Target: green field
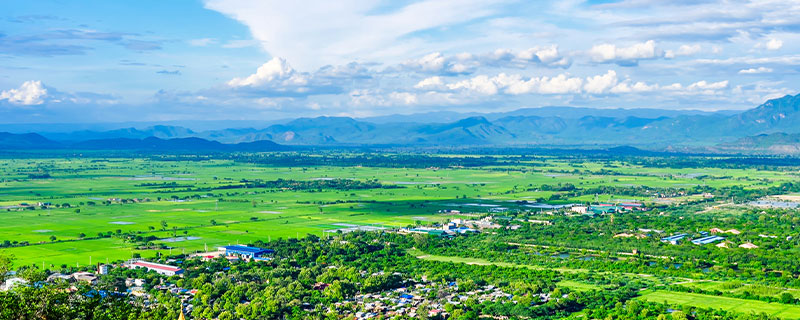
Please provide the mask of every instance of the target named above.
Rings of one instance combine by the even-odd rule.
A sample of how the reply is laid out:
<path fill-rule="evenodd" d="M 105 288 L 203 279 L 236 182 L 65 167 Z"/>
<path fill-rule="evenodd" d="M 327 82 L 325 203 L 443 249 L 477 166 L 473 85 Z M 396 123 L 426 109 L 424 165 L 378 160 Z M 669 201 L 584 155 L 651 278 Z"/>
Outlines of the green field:
<path fill-rule="evenodd" d="M 570 273 L 589 272 L 589 270 L 583 269 L 559 268 L 548 268 L 540 266 L 530 265 L 526 265 L 503 262 L 494 262 L 477 258 L 470 258 L 451 256 L 430 255 L 418 250 L 413 249 L 408 251 L 408 253 L 420 259 L 434 261 L 445 262 L 460 263 L 476 265 L 494 265 L 500 267 L 523 268 L 527 268 L 535 270 L 540 270 L 547 269 Z"/>
<path fill-rule="evenodd" d="M 757 284 L 750 284 L 739 281 L 704 281 L 702 282 L 687 283 L 682 286 L 695 287 L 707 291 L 715 291 L 726 292 L 736 294 L 743 294 L 747 292 L 754 295 L 778 297 L 785 292 L 792 294 L 796 298 L 800 298 L 800 289 L 788 288 L 781 288 L 772 286 Z"/>
<path fill-rule="evenodd" d="M 233 243 L 248 243 L 256 240 L 302 237 L 308 234 L 324 236 L 324 231 L 366 225 L 390 228 L 457 218 L 462 216 L 438 214 L 440 209 L 457 209 L 466 214 L 485 214 L 490 206 L 512 207 L 513 201 L 547 199 L 559 192 L 540 190 L 542 185 L 573 185 L 583 188 L 602 186 L 628 187 L 639 186 L 676 188 L 706 185 L 718 187 L 740 185 L 746 188 L 763 188 L 796 179 L 791 173 L 774 171 L 712 168 L 681 170 L 647 167 L 618 162 L 598 162 L 543 158 L 506 166 L 492 166 L 472 168 L 387 168 L 322 166 L 290 167 L 236 162 L 228 160 L 162 161 L 135 158 L 99 159 L 63 158 L 59 159 L 22 159 L 0 160 L 0 207 L 6 208 L 0 215 L 0 241 L 26 242 L 30 245 L 0 249 L 15 255 L 17 264 L 73 265 L 99 261 L 126 259 L 137 253 L 145 257 L 154 256 L 158 250 L 138 250 L 134 244 L 117 237 L 96 238 L 99 234 L 131 234 L 156 237 L 155 244 L 165 244 L 175 252 L 191 252 Z M 292 190 L 229 188 L 240 186 L 244 179 L 312 181 L 330 179 L 374 180 L 391 188 L 348 190 Z M 602 194 L 556 199 L 548 203 L 574 203 L 598 200 L 613 202 L 627 200 L 652 201 L 649 197 Z M 34 204 L 40 202 L 70 205 L 45 209 L 24 210 L 14 207 L 23 203 Z M 146 202 L 102 203 L 111 198 L 150 199 Z M 691 197 L 674 196 L 667 201 L 685 201 Z M 48 173 L 46 177 L 30 178 L 38 173 Z M 177 242 L 168 239 L 182 236 Z"/>
<path fill-rule="evenodd" d="M 786 319 L 800 319 L 800 306 L 775 303 L 769 303 L 761 301 L 732 298 L 690 293 L 676 292 L 657 290 L 644 292 L 638 299 L 646 300 L 659 303 L 664 303 L 676 305 L 686 305 L 703 308 L 711 308 L 739 312 L 747 314 L 754 313 L 758 314 L 762 313 Z"/>

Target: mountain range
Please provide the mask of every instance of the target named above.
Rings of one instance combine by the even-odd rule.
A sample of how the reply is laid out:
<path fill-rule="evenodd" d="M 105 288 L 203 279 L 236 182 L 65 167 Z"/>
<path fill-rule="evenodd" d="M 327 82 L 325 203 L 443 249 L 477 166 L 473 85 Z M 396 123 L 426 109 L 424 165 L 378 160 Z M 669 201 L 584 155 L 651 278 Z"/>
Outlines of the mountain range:
<path fill-rule="evenodd" d="M 215 128 L 206 130 L 175 125 L 151 125 L 143 127 L 129 127 L 106 130 L 69 130 L 52 131 L 42 130 L 35 134 L 0 134 L 0 148 L 12 148 L 19 145 L 84 149 L 142 149 L 149 150 L 177 148 L 208 150 L 277 150 L 295 146 L 405 146 L 428 147 L 508 146 L 546 147 L 551 146 L 610 147 L 624 145 L 653 150 L 666 150 L 677 148 L 705 151 L 721 151 L 779 153 L 800 154 L 800 142 L 796 137 L 800 132 L 800 95 L 788 96 L 770 100 L 752 109 L 740 112 L 731 111 L 707 112 L 692 110 L 628 109 L 603 109 L 559 107 L 526 108 L 508 112 L 484 113 L 470 113 L 440 112 L 367 118 L 331 117 L 302 118 L 266 123 L 260 127 L 256 121 L 248 121 L 246 127 Z M 206 123 L 205 128 L 215 127 Z"/>

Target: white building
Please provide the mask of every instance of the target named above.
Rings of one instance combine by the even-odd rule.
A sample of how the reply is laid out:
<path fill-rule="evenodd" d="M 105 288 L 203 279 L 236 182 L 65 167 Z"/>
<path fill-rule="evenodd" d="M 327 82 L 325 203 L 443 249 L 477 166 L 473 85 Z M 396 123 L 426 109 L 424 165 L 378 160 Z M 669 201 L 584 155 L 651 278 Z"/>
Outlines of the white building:
<path fill-rule="evenodd" d="M 109 265 L 100 265 L 98 269 L 98 274 L 105 275 L 106 275 L 109 273 L 110 267 Z"/>
<path fill-rule="evenodd" d="M 7 279 L 1 286 L 0 284 L 0 291 L 7 291 L 12 289 L 18 286 L 25 285 L 29 282 L 28 281 L 18 277 L 14 277 L 14 278 Z"/>
<path fill-rule="evenodd" d="M 572 206 L 570 209 L 571 211 L 579 214 L 583 214 L 587 213 L 588 209 L 588 207 L 586 206 Z"/>
<path fill-rule="evenodd" d="M 179 275 L 183 273 L 183 269 L 176 267 L 168 265 L 148 262 L 144 261 L 137 261 L 129 265 L 129 268 L 134 269 L 141 268 L 145 268 L 149 271 L 154 271 L 160 274 L 168 276 Z"/>

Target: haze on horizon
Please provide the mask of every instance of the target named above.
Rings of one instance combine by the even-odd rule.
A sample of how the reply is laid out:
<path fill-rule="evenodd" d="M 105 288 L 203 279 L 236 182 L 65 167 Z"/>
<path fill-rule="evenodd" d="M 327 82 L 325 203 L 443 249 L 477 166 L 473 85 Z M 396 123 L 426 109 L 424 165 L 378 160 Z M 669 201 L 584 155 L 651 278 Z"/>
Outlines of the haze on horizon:
<path fill-rule="evenodd" d="M 270 120 L 306 116 L 336 115 L 357 117 L 442 111 L 485 112 L 551 105 L 602 108 L 652 108 L 714 110 L 751 108 L 771 98 L 798 93 L 800 63 L 800 1 L 674 1 L 636 0 L 504 1 L 450 0 L 396 1 L 374 0 L 306 1 L 209 0 L 201 1 L 41 1 L 4 1 L 0 15 L 0 115 L 6 123 L 95 122 L 189 120 Z"/>

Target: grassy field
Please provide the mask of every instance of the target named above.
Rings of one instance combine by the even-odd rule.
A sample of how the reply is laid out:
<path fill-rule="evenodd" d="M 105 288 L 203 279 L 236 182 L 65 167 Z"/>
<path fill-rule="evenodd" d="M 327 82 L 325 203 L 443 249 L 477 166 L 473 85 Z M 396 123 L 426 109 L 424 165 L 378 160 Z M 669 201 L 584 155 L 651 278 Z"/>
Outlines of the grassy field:
<path fill-rule="evenodd" d="M 599 290 L 603 288 L 598 285 L 585 283 L 576 281 L 568 280 L 564 280 L 557 283 L 558 287 L 565 287 L 577 291 L 584 291 Z"/>
<path fill-rule="evenodd" d="M 691 187 L 697 185 L 725 186 L 741 185 L 747 188 L 762 188 L 797 179 L 789 173 L 762 170 L 706 169 L 678 170 L 639 166 L 616 162 L 593 162 L 543 158 L 506 167 L 426 169 L 317 166 L 313 167 L 279 167 L 221 160 L 193 161 L 157 161 L 146 159 L 22 159 L 0 160 L 0 205 L 4 210 L 0 216 L 0 241 L 27 242 L 31 245 L 0 249 L 17 257 L 17 264 L 73 265 L 99 261 L 126 259 L 137 253 L 145 257 L 154 256 L 158 250 L 137 250 L 134 245 L 117 237 L 94 239 L 99 234 L 132 233 L 143 236 L 154 236 L 173 250 L 192 252 L 221 245 L 282 237 L 289 238 L 311 234 L 323 236 L 324 232 L 354 225 L 369 225 L 389 228 L 456 218 L 461 216 L 438 214 L 439 209 L 456 209 L 466 214 L 483 214 L 492 206 L 514 207 L 513 201 L 547 199 L 557 192 L 540 190 L 542 185 L 572 184 L 580 187 L 607 186 Z M 279 179 L 309 181 L 337 178 L 363 181 L 372 180 L 399 188 L 347 190 L 279 190 L 232 188 L 243 184 L 242 179 L 269 181 Z M 46 209 L 21 210 L 16 207 L 23 203 L 34 204 L 40 202 L 70 205 Z M 604 194 L 597 196 L 600 201 L 653 200 L 648 198 Z M 548 201 L 552 203 L 573 203 L 594 201 L 594 195 Z M 103 203 L 113 198 L 150 200 L 146 202 Z M 46 172 L 48 177 L 31 177 Z"/>
<path fill-rule="evenodd" d="M 743 294 L 744 292 L 748 292 L 753 295 L 778 297 L 785 292 L 792 294 L 796 298 L 800 298 L 800 290 L 791 288 L 782 288 L 771 286 L 756 284 L 750 284 L 739 281 L 704 281 L 700 282 L 696 282 L 683 284 L 683 286 L 699 288 L 708 291 L 716 291 L 738 294 Z"/>
<path fill-rule="evenodd" d="M 775 303 L 769 303 L 755 300 L 751 300 L 723 297 L 699 294 L 658 290 L 644 292 L 641 297 L 637 298 L 654 302 L 671 304 L 676 305 L 687 305 L 696 307 L 721 309 L 731 311 L 739 312 L 747 314 L 754 313 L 758 314 L 763 313 L 785 319 L 800 319 L 800 306 Z"/>
<path fill-rule="evenodd" d="M 450 256 L 430 255 L 416 249 L 408 250 L 408 253 L 420 259 L 443 262 L 448 262 L 481 265 L 493 265 L 501 267 L 523 268 L 527 268 L 535 270 L 540 270 L 547 269 L 570 273 L 589 272 L 589 270 L 583 269 L 559 268 L 546 268 L 541 266 L 517 264 L 502 262 L 494 262 L 477 258 L 469 258 Z"/>

